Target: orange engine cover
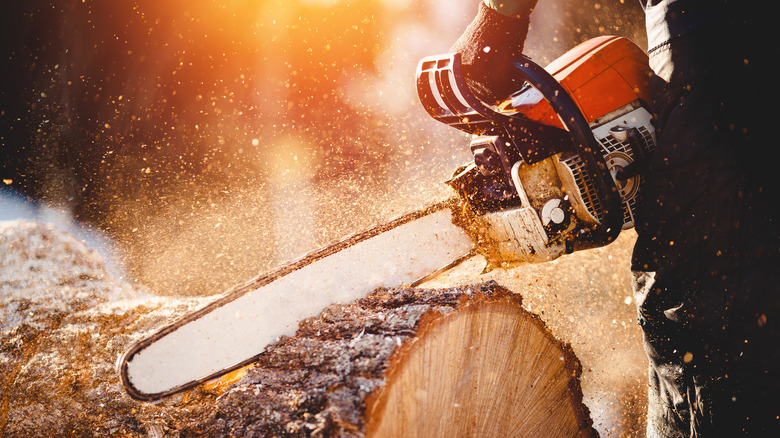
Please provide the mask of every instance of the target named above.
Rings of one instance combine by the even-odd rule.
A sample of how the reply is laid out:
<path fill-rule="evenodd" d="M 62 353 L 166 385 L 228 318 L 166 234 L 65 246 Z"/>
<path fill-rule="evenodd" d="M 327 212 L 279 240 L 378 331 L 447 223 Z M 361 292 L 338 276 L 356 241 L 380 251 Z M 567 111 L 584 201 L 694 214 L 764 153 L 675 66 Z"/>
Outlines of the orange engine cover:
<path fill-rule="evenodd" d="M 602 36 L 587 41 L 575 47 L 551 63 L 545 68 L 569 93 L 589 123 L 638 99 L 647 105 L 650 98 L 650 89 L 649 85 L 651 73 L 648 63 L 648 57 L 639 47 L 627 38 L 612 36 Z M 563 128 L 563 125 L 554 111 L 537 90 L 531 87 L 526 87 L 501 105 L 501 111 L 522 113 L 529 118 L 545 124 Z"/>

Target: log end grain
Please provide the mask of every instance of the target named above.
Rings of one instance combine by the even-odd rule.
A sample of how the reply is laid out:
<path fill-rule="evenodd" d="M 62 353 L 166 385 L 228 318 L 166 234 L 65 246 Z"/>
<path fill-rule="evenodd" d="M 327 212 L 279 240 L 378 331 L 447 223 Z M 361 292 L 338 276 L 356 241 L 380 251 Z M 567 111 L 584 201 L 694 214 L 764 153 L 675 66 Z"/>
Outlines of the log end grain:
<path fill-rule="evenodd" d="M 391 357 L 384 384 L 367 401 L 365 420 L 366 435 L 374 437 L 438 437 L 462 436 L 485 437 L 575 437 L 596 436 L 587 408 L 583 405 L 579 379 L 581 368 L 570 347 L 553 336 L 540 319 L 522 308 L 520 297 L 496 285 L 489 295 L 482 293 L 462 299 L 453 311 L 445 313 L 429 312 L 421 320 L 415 337 L 409 339 Z"/>

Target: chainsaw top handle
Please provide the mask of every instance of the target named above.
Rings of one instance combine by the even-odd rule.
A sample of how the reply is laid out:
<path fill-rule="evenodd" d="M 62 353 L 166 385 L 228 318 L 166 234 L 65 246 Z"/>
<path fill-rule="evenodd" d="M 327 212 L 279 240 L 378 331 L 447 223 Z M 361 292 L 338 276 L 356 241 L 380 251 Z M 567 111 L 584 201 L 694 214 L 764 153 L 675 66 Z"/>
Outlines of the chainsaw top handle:
<path fill-rule="evenodd" d="M 422 58 L 417 69 L 417 88 L 420 99 L 427 112 L 436 120 L 472 134 L 485 134 L 503 132 L 510 137 L 518 135 L 514 123 L 521 120 L 524 132 L 533 135 L 533 131 L 548 132 L 553 128 L 528 118 L 519 112 L 509 113 L 500 112 L 477 99 L 467 86 L 462 75 L 460 53 L 452 53 Z M 587 172 L 591 175 L 595 190 L 604 207 L 603 219 L 600 227 L 591 232 L 601 234 L 606 241 L 611 241 L 621 232 L 623 222 L 622 201 L 606 164 L 600 153 L 601 146 L 594 136 L 582 112 L 564 87 L 546 70 L 525 55 L 512 63 L 513 73 L 521 84 L 525 82 L 537 90 L 551 106 L 566 128 L 571 139 L 571 145 L 581 158 Z"/>

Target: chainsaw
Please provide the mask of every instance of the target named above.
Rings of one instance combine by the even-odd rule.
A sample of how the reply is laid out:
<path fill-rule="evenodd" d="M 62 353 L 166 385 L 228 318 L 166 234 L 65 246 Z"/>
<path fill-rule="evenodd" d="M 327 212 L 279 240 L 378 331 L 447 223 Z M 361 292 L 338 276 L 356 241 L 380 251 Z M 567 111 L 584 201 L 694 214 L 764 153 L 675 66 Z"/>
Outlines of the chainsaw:
<path fill-rule="evenodd" d="M 153 400 L 169 396 L 252 363 L 267 346 L 283 336 L 293 336 L 301 319 L 317 314 L 330 304 L 354 301 L 377 288 L 419 284 L 477 254 L 485 257 L 488 269 L 549 261 L 571 252 L 603 246 L 614 240 L 622 229 L 632 228 L 644 163 L 655 148 L 655 135 L 647 105 L 649 70 L 646 53 L 626 38 L 606 36 L 586 41 L 543 68 L 525 56 L 515 61 L 511 68 L 524 85 L 497 107 L 480 102 L 469 90 L 463 78 L 459 54 L 425 57 L 418 65 L 416 79 L 418 94 L 426 111 L 437 120 L 471 135 L 472 161 L 456 170 L 448 181 L 456 196 L 338 241 L 232 289 L 214 301 L 133 344 L 118 360 L 118 370 L 129 396 L 139 400 Z"/>

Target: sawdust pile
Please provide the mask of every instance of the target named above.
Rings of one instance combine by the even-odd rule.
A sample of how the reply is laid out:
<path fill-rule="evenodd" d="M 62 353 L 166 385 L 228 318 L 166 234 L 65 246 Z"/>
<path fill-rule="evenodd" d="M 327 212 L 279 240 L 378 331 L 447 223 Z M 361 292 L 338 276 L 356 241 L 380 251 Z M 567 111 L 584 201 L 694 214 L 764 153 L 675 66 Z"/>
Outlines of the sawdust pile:
<path fill-rule="evenodd" d="M 133 339 L 158 326 L 175 314 L 189 310 L 199 303 L 194 300 L 161 300 L 111 277 L 99 256 L 71 235 L 51 227 L 29 222 L 0 222 L 0 435 L 6 437 L 99 436 L 127 436 L 152 435 L 158 417 L 167 410 L 135 403 L 124 393 L 114 370 L 114 361 Z"/>

